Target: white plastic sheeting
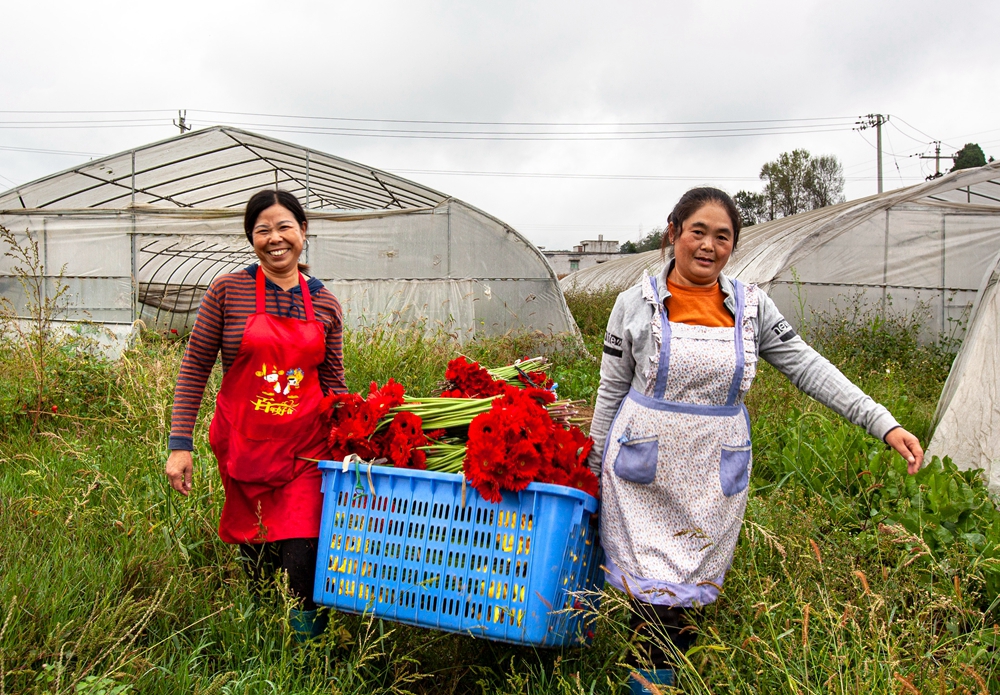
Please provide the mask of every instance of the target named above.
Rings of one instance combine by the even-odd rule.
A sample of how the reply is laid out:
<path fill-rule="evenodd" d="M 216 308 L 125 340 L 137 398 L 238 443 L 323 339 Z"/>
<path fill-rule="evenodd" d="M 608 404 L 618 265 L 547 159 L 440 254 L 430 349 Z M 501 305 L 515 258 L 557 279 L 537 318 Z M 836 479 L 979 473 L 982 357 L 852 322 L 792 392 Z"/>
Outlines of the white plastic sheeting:
<path fill-rule="evenodd" d="M 36 240 L 52 288 L 61 270 L 71 305 L 70 318 L 128 327 L 137 319 L 159 330 L 189 331 L 202 295 L 213 278 L 256 261 L 242 229 L 242 207 L 254 191 L 277 184 L 308 204 L 309 230 L 303 260 L 343 303 L 347 325 L 401 321 L 453 334 L 461 340 L 525 329 L 556 333 L 577 331 L 555 276 L 540 252 L 524 237 L 500 221 L 464 203 L 404 179 L 322 153 L 232 128 L 210 128 L 88 163 L 0 194 L 0 223 L 18 234 L 30 229 Z M 20 308 L 26 301 L 6 259 L 0 259 L 0 292 Z"/>
<path fill-rule="evenodd" d="M 895 312 L 921 311 L 927 340 L 942 334 L 959 335 L 988 262 L 1000 248 L 1000 162 L 980 168 L 959 171 L 930 182 L 749 227 L 741 235 L 739 246 L 727 266 L 726 274 L 764 286 L 788 319 L 794 322 L 820 311 L 860 301 Z M 566 276 L 561 282 L 564 290 L 634 285 L 643 270 L 662 267 L 658 250 L 626 257 Z"/>
<path fill-rule="evenodd" d="M 935 417 L 937 425 L 927 455 L 948 456 L 962 469 L 982 469 L 991 492 L 1000 493 L 1000 290 L 1000 253 L 991 262 L 985 275 L 974 307 L 965 339 L 953 365 L 940 399 Z"/>

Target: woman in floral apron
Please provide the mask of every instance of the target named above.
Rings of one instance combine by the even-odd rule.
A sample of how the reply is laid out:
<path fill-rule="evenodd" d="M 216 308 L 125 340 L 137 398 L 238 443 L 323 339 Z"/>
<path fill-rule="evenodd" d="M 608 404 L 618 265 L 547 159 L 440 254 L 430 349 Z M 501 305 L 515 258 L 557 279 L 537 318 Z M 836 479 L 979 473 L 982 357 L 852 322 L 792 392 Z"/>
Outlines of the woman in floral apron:
<path fill-rule="evenodd" d="M 671 213 L 662 248 L 673 246 L 673 259 L 656 278 L 647 276 L 617 298 L 605 337 L 600 384 L 591 432 L 595 444 L 590 463 L 602 486 L 601 531 L 607 582 L 632 596 L 631 628 L 636 631 L 651 622 L 661 625 L 677 650 L 684 652 L 694 639 L 685 628 L 684 612 L 716 600 L 730 565 L 744 516 L 752 457 L 749 416 L 742 402 L 754 379 L 759 356 L 783 372 L 798 388 L 896 449 L 908 462 L 910 474 L 919 469 L 924 455 L 917 438 L 899 426 L 895 419 L 798 337 L 763 290 L 721 274 L 736 245 L 741 225 L 737 209 L 728 194 L 713 188 L 695 188 L 685 194 Z M 653 670 L 640 672 L 644 681 L 672 685 L 671 655 L 654 648 L 647 655 Z M 632 685 L 634 693 L 650 692 L 635 678 Z"/>
<path fill-rule="evenodd" d="M 244 216 L 244 230 L 260 262 L 214 280 L 203 298 L 182 363 L 175 392 L 166 474 L 173 489 L 186 496 L 192 488 L 192 432 L 207 380 L 221 350 L 224 375 L 208 435 L 226 495 L 218 528 L 222 541 L 240 545 L 243 561 L 256 586 L 280 571 L 286 574 L 290 593 L 301 600 L 301 610 L 292 611 L 293 630 L 300 640 L 316 635 L 321 629 L 312 595 L 322 501 L 321 475 L 316 464 L 306 460 L 326 457 L 326 438 L 320 420 L 320 403 L 326 392 L 346 392 L 342 359 L 342 313 L 338 301 L 317 279 L 304 276 L 305 267 L 298 262 L 305 243 L 307 222 L 304 210 L 295 197 L 286 191 L 264 190 L 251 197 Z"/>

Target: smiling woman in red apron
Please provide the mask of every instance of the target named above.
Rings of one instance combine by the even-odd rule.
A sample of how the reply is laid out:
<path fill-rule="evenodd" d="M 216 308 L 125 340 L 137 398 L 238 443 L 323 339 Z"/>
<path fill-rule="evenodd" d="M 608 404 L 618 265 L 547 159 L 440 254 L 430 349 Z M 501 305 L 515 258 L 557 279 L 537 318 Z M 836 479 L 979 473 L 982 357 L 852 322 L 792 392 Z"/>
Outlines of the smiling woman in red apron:
<path fill-rule="evenodd" d="M 307 638 L 322 629 L 311 596 L 322 502 L 318 466 L 307 460 L 326 456 L 326 442 L 319 411 L 324 392 L 345 392 L 342 356 L 342 313 L 337 299 L 315 278 L 306 278 L 298 261 L 305 243 L 307 224 L 304 210 L 292 194 L 268 189 L 253 195 L 247 206 L 243 225 L 260 263 L 215 279 L 205 294 L 183 359 L 175 393 L 166 473 L 172 487 L 185 496 L 192 490 L 192 432 L 209 374 L 221 350 L 224 374 L 208 436 L 226 494 L 218 531 L 222 541 L 240 545 L 245 567 L 257 587 L 280 570 L 287 575 L 290 592 L 301 600 L 302 608 L 292 613 L 296 637 Z"/>

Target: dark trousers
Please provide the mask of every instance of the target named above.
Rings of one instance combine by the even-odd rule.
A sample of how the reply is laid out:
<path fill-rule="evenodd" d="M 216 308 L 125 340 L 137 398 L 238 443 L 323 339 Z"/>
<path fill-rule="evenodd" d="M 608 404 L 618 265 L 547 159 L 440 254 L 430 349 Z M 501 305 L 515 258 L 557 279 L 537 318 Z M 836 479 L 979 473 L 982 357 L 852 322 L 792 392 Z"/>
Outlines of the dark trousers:
<path fill-rule="evenodd" d="M 672 668 L 676 661 L 675 652 L 683 654 L 692 646 L 695 640 L 695 633 L 688 620 L 688 616 L 692 609 L 651 604 L 632 599 L 630 605 L 629 629 L 635 637 L 636 655 L 631 655 L 627 662 L 634 666 L 640 666 L 642 661 L 650 664 L 653 669 L 661 669 Z"/>
<path fill-rule="evenodd" d="M 251 579 L 255 594 L 259 595 L 261 588 L 268 582 L 274 579 L 279 570 L 287 574 L 289 590 L 292 596 L 302 600 L 302 609 L 308 611 L 317 609 L 312 597 L 317 555 L 318 538 L 297 538 L 259 544 L 241 544 L 241 558 L 244 568 Z"/>

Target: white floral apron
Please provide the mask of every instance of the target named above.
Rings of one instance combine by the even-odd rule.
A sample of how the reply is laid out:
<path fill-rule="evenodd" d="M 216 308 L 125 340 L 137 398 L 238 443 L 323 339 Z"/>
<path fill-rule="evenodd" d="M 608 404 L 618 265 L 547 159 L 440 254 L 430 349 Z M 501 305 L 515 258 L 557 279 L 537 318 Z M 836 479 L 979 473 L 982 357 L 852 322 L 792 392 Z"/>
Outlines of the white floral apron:
<path fill-rule="evenodd" d="M 707 605 L 717 598 L 733 556 L 745 511 L 752 453 L 749 418 L 742 399 L 755 377 L 757 356 L 754 332 L 749 318 L 757 313 L 756 286 L 735 282 L 735 328 L 694 326 L 670 322 L 657 291 L 656 279 L 647 276 L 643 278 L 643 298 L 655 307 L 651 327 L 659 351 L 647 373 L 647 394 L 632 388 L 621 405 L 606 439 L 602 473 L 601 538 L 606 554 L 605 567 L 608 582 L 647 603 L 681 606 Z"/>

